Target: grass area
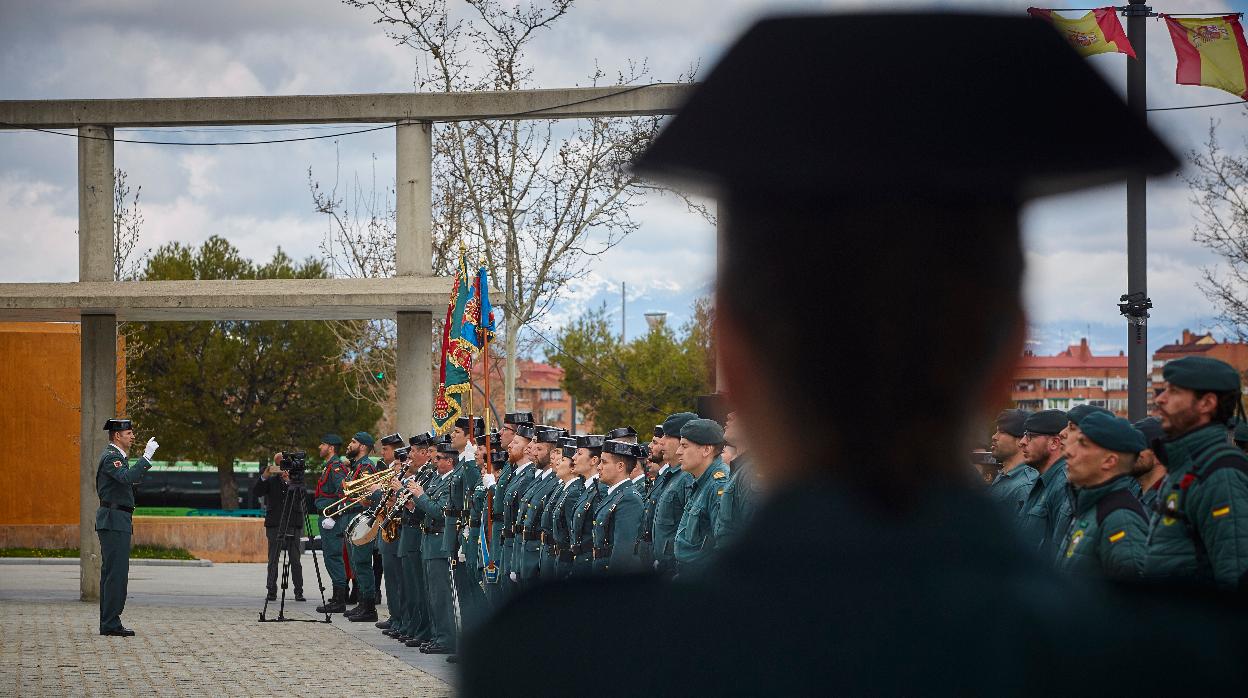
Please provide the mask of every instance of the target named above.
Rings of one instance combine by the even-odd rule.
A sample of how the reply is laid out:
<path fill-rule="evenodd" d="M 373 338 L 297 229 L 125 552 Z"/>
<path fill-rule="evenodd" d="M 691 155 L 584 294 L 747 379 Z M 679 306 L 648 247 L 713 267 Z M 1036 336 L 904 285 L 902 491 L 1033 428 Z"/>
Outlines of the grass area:
<path fill-rule="evenodd" d="M 193 560 L 197 559 L 185 549 L 146 545 L 132 546 L 130 557 L 136 559 L 155 559 Z M 1 548 L 0 557 L 51 558 L 79 558 L 79 550 L 75 548 L 61 549 L 10 548 Z"/>

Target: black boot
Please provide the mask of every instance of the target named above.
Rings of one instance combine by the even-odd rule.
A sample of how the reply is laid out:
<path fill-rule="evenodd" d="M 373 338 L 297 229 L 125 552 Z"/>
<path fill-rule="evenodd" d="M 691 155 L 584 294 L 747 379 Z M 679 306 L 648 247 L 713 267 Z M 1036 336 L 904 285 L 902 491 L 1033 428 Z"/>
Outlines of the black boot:
<path fill-rule="evenodd" d="M 347 588 L 335 586 L 333 589 L 332 599 L 322 606 L 319 606 L 314 610 L 318 613 L 343 613 L 345 610 L 345 605 L 347 594 Z"/>
<path fill-rule="evenodd" d="M 378 618 L 374 601 L 370 598 L 362 600 L 355 614 L 346 617 L 352 622 L 375 622 Z"/>
<path fill-rule="evenodd" d="M 349 593 L 345 599 L 346 603 L 354 604 L 359 602 L 359 589 L 357 584 L 352 579 Z"/>

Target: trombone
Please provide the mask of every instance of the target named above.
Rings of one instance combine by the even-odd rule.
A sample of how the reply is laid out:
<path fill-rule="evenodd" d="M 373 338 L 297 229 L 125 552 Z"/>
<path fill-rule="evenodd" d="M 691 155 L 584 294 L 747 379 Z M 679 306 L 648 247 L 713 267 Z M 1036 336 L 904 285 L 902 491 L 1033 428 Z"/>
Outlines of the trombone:
<path fill-rule="evenodd" d="M 392 472 L 387 468 L 354 480 L 344 481 L 343 490 L 345 496 L 329 505 L 322 511 L 322 516 L 331 520 L 352 506 L 369 501 L 365 497 L 374 485 L 381 486 L 393 476 Z"/>

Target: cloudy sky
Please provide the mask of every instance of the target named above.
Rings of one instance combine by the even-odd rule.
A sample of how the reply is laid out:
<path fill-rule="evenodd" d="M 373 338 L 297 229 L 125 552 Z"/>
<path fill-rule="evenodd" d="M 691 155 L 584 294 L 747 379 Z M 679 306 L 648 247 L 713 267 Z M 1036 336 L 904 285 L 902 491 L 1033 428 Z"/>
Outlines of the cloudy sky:
<path fill-rule="evenodd" d="M 0 99 L 218 96 L 412 91 L 414 53 L 387 40 L 371 15 L 328 0 L 219 0 L 210 4 L 144 0 L 0 0 Z M 171 241 L 194 243 L 222 234 L 253 259 L 267 259 L 279 245 L 297 257 L 317 254 L 328 223 L 311 210 L 307 170 L 324 183 L 340 177 L 387 184 L 394 178 L 393 132 L 283 144 L 217 148 L 116 144 L 116 162 L 142 190 L 143 248 L 153 248 Z M 703 73 L 753 16 L 782 7 L 968 6 L 1020 14 L 1029 2 L 763 2 L 756 0 L 585 0 L 531 49 L 537 87 L 580 85 L 596 63 L 611 72 L 632 59 L 647 59 L 654 80 L 669 80 L 699 63 Z M 1115 304 L 1125 289 L 1125 187 L 1116 186 L 1036 203 L 1025 212 L 1028 304 L 1037 351 L 1049 353 L 1089 332 L 1098 353 L 1125 348 L 1125 330 Z M 714 260 L 714 230 L 672 198 L 652 197 L 638 213 L 641 229 L 594 264 L 544 322 L 554 326 L 605 300 L 618 313 L 621 282 L 627 283 L 629 336 L 641 330 L 644 311 L 665 311 L 676 324 L 687 318 L 691 301 L 707 291 Z M 0 242 L 5 252 L 0 281 L 68 281 L 77 278 L 75 141 L 71 138 L 26 131 L 0 131 Z M 1187 188 L 1175 177 L 1149 183 L 1149 293 L 1154 302 L 1153 346 L 1185 327 L 1206 328 L 1214 311 L 1193 284 L 1201 266 L 1217 262 L 1191 241 L 1192 215 Z M 1243 148 L 1248 134 L 1248 111 L 1234 106 L 1153 113 L 1150 121 L 1179 152 L 1198 147 L 1215 118 L 1225 143 Z M 1174 85 L 1175 58 L 1163 22 L 1149 21 L 1148 105 L 1166 107 L 1231 101 L 1233 96 L 1210 88 Z M 350 126 L 286 127 L 233 129 L 121 130 L 118 138 L 200 141 L 257 140 L 343 132 Z M 1154 8 L 1178 13 L 1245 10 L 1248 0 L 1156 0 Z M 1106 54 L 1088 59 L 1120 90 L 1125 83 L 1126 56 Z M 1068 133 L 1071 147 L 1096 148 L 1095 134 Z"/>

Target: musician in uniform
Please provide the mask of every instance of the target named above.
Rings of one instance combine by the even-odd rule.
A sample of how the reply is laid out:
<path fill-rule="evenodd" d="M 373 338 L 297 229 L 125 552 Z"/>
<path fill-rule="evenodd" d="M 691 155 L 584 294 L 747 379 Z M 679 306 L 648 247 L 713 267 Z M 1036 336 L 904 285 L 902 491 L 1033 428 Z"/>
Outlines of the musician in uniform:
<path fill-rule="evenodd" d="M 356 607 L 345 612 L 343 616 L 354 622 L 375 622 L 377 618 L 376 610 L 377 594 L 376 579 L 374 575 L 372 558 L 375 547 L 375 539 L 363 545 L 354 545 L 348 537 L 347 543 L 349 560 L 360 594 L 359 602 Z M 375 444 L 374 438 L 366 432 L 361 431 L 356 433 L 347 446 L 347 455 L 352 473 L 350 480 L 355 480 L 375 473 L 374 465 L 369 457 Z M 349 525 L 353 517 L 365 509 L 359 502 L 350 506 L 340 515 L 339 520 Z"/>
<path fill-rule="evenodd" d="M 343 497 L 343 482 L 351 478 L 348 464 L 339 453 L 343 443 L 341 437 L 333 433 L 323 435 L 318 448 L 319 457 L 325 462 L 315 490 L 314 505 L 321 517 L 318 521 L 324 564 L 332 586 L 332 597 L 327 603 L 316 608 L 316 613 L 341 613 L 345 611 L 348 591 L 348 579 L 343 557 L 345 524 L 339 524 L 338 520 L 324 516 L 325 509 Z"/>
<path fill-rule="evenodd" d="M 131 419 L 108 419 L 103 427 L 109 434 L 109 443 L 104 449 L 97 464 L 96 487 L 100 503 L 96 516 L 95 529 L 100 542 L 101 554 L 100 598 L 100 635 L 126 637 L 135 635 L 134 631 L 123 626 L 120 617 L 124 609 L 127 594 L 129 559 L 133 527 L 134 495 L 133 486 L 141 481 L 152 465 L 151 459 L 159 445 L 154 437 L 147 442 L 142 457 L 132 465 L 128 462 L 128 452 L 135 439 Z"/>
<path fill-rule="evenodd" d="M 377 532 L 376 544 L 381 556 L 386 605 L 389 613 L 388 619 L 376 621 L 376 626 L 384 631 L 392 628 L 394 618 L 402 612 L 404 587 L 401 563 L 398 557 L 399 542 L 397 537 L 392 540 L 385 540 L 385 524 L 382 531 Z M 386 468 L 392 471 L 393 476 L 385 489 L 380 489 L 369 497 L 375 507 L 385 498 L 393 498 L 399 486 L 398 482 L 404 469 L 405 464 L 396 457 L 396 449 L 403 447 L 406 443 L 400 434 L 394 433 L 383 437 L 380 441 L 381 468 Z M 378 511 L 379 515 L 386 512 Z"/>
<path fill-rule="evenodd" d="M 430 654 L 452 654 L 455 650 L 457 639 L 457 618 L 459 610 L 450 575 L 449 559 L 450 548 L 445 541 L 445 536 L 454 532 L 445 532 L 446 520 L 444 511 L 450 500 L 452 474 L 460 453 L 448 442 L 440 442 L 437 446 L 434 462 L 436 473 L 425 487 L 413 481 L 406 486 L 413 496 L 407 503 L 409 510 L 423 512 L 421 551 L 432 628 L 430 640 L 419 645 L 420 652 Z"/>
<path fill-rule="evenodd" d="M 403 525 L 400 537 L 398 554 L 403 571 L 404 590 L 403 595 L 405 609 L 402 615 L 402 621 L 393 637 L 411 647 L 418 647 L 432 639 L 432 629 L 422 554 L 422 536 L 421 526 L 425 519 L 425 514 L 413 506 L 405 506 L 402 513 Z M 414 462 L 422 464 L 413 482 L 424 487 L 437 473 L 433 462 L 436 451 L 435 438 L 431 431 L 408 438 L 412 450 L 409 456 Z"/>

